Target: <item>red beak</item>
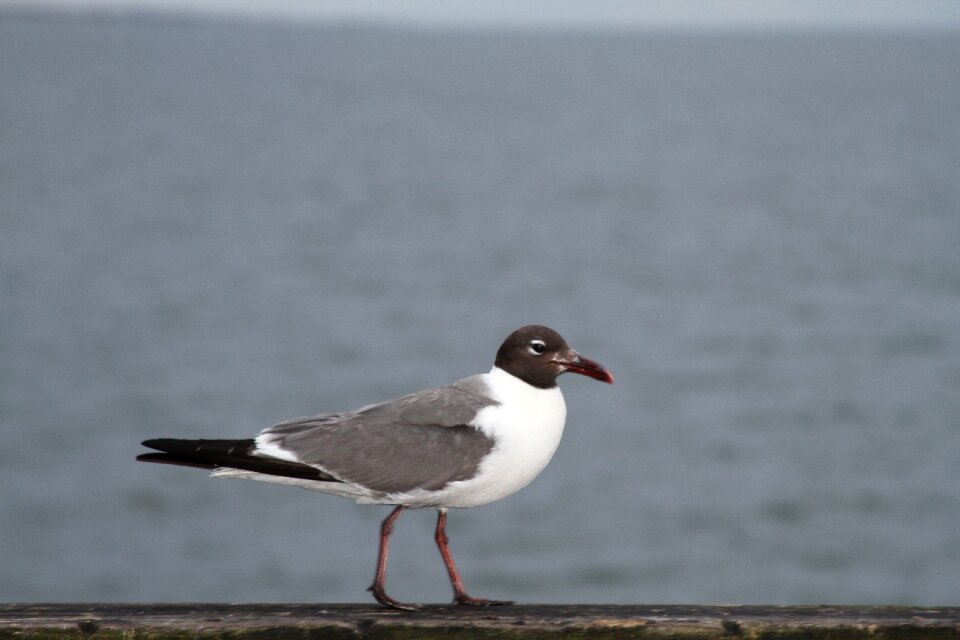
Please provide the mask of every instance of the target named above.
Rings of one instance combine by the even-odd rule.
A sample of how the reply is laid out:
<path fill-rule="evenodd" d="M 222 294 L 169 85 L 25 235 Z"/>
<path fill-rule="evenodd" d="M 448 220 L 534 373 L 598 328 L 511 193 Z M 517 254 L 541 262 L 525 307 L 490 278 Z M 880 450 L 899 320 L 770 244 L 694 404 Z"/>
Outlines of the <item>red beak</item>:
<path fill-rule="evenodd" d="M 601 364 L 572 352 L 572 357 L 567 360 L 556 360 L 555 362 L 561 366 L 567 371 L 587 376 L 613 385 L 614 380 L 612 374 Z"/>

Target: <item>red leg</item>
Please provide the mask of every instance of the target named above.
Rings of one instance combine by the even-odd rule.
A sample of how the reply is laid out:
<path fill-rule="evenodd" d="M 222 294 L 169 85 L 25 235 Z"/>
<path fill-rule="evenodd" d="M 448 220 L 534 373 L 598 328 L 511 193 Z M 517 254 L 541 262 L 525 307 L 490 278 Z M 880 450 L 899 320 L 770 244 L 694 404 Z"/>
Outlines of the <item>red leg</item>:
<path fill-rule="evenodd" d="M 388 596 L 385 592 L 384 586 L 389 546 L 389 539 L 395 522 L 406 507 L 399 504 L 382 523 L 381 528 L 378 562 L 374 582 L 368 589 L 379 603 L 392 608 L 410 611 L 420 609 L 419 605 L 401 603 Z"/>
<path fill-rule="evenodd" d="M 511 605 L 513 601 L 505 601 L 491 600 L 471 597 L 467 593 L 448 547 L 448 537 L 445 532 L 446 518 L 446 511 L 440 509 L 435 534 L 435 539 L 449 574 L 454 593 L 454 602 L 461 605 L 484 606 Z"/>

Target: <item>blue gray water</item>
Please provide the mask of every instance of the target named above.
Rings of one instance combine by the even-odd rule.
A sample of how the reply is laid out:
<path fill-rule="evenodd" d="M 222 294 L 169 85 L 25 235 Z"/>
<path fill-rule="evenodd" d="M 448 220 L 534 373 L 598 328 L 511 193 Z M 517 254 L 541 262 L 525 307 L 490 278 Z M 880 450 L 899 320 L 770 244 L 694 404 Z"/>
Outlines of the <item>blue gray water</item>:
<path fill-rule="evenodd" d="M 472 593 L 527 602 L 960 604 L 960 34 L 441 32 L 352 27 L 109 19 L 41 19 L 4 14 L 0 27 L 0 600 L 14 601 L 366 601 L 382 507 L 360 507 L 338 498 L 250 482 L 208 480 L 201 471 L 135 464 L 139 441 L 150 436 L 240 437 L 284 418 L 353 407 L 486 370 L 501 339 L 521 323 L 547 323 L 617 375 L 613 388 L 574 376 L 561 379 L 569 407 L 568 429 L 554 462 L 533 485 L 502 503 L 450 515 L 451 544 Z M 448 583 L 431 538 L 433 513 L 415 511 L 399 521 L 387 588 L 399 599 L 447 601 Z"/>

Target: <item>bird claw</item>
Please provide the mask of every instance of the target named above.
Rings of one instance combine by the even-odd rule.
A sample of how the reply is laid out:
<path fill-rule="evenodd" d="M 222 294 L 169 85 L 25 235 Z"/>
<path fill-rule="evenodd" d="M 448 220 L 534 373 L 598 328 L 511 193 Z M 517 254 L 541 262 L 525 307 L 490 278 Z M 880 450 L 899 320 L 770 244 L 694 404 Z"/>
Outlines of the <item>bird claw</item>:
<path fill-rule="evenodd" d="M 406 603 L 400 602 L 387 595 L 383 589 L 371 585 L 368 589 L 379 603 L 390 608 L 403 611 L 418 611 L 423 609 L 423 605 L 414 603 Z"/>
<path fill-rule="evenodd" d="M 454 603 L 458 605 L 465 606 L 487 607 L 490 606 L 506 606 L 513 605 L 515 601 L 503 600 L 494 600 L 472 597 L 464 594 L 456 597 L 455 596 Z"/>

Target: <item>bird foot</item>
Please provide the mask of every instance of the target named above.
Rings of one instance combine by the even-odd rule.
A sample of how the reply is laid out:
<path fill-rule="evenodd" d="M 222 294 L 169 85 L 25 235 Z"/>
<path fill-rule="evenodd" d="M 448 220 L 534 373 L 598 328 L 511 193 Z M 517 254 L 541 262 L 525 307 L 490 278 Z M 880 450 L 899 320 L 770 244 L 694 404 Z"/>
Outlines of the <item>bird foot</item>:
<path fill-rule="evenodd" d="M 386 594 L 384 588 L 374 585 L 368 588 L 368 589 L 379 603 L 390 608 L 403 611 L 420 611 L 424 606 L 420 604 L 399 602 Z"/>
<path fill-rule="evenodd" d="M 475 606 L 479 607 L 498 606 L 506 606 L 513 605 L 515 601 L 503 600 L 493 600 L 481 598 L 476 598 L 463 594 L 455 597 L 454 602 L 459 605 L 464 606 Z"/>

